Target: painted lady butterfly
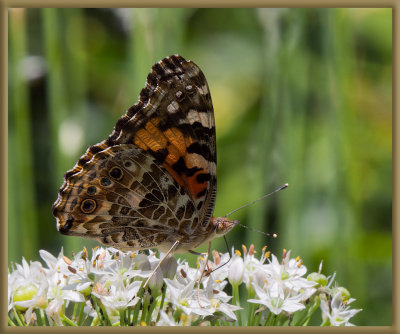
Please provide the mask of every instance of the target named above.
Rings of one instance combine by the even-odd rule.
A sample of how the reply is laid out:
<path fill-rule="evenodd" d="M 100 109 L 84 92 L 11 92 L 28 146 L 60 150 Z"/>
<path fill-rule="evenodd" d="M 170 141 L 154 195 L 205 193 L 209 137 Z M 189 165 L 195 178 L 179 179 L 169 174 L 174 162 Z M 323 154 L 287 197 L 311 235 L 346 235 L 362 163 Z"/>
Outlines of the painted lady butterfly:
<path fill-rule="evenodd" d="M 120 118 L 109 138 L 89 148 L 72 170 L 66 172 L 64 183 L 53 206 L 53 213 L 57 220 L 57 228 L 62 234 L 95 239 L 104 244 L 123 250 L 140 250 L 155 248 L 163 252 L 181 252 L 190 251 L 215 237 L 224 235 L 237 223 L 224 218 L 212 218 L 216 194 L 216 145 L 215 126 L 212 101 L 205 76 L 197 65 L 176 54 L 162 60 L 154 65 L 140 94 L 139 101 Z"/>

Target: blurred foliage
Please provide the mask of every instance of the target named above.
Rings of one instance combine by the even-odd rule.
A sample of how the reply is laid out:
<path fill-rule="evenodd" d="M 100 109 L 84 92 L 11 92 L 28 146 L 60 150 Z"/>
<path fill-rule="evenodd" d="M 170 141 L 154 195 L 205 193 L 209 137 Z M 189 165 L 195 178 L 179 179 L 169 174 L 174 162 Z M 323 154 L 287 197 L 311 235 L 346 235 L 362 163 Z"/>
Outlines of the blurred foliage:
<path fill-rule="evenodd" d="M 338 281 L 350 290 L 357 300 L 353 306 L 365 310 L 353 319 L 357 325 L 392 325 L 392 122 L 392 9 L 46 9 L 10 9 L 9 14 L 9 223 L 8 227 L 9 261 L 38 260 L 38 249 L 45 249 L 56 255 L 63 246 L 65 254 L 97 245 L 91 241 L 59 235 L 51 209 L 66 170 L 71 169 L 87 147 L 107 138 L 116 121 L 128 107 L 134 104 L 152 65 L 166 56 L 177 53 L 197 63 L 206 75 L 213 99 L 216 119 L 218 159 L 218 192 L 215 215 L 222 215 L 273 190 L 287 181 L 291 186 L 287 189 L 231 216 L 245 225 L 268 233 L 278 233 L 278 239 L 269 239 L 258 233 L 238 226 L 227 237 L 229 244 L 236 248 L 254 243 L 258 249 L 267 243 L 270 250 L 278 254 L 286 247 L 302 257 L 309 271 L 316 271 L 322 258 L 324 274 L 336 272 Z M 226 248 L 222 240 L 215 240 L 212 248 L 225 252 Z M 190 262 L 196 257 L 188 255 Z"/>

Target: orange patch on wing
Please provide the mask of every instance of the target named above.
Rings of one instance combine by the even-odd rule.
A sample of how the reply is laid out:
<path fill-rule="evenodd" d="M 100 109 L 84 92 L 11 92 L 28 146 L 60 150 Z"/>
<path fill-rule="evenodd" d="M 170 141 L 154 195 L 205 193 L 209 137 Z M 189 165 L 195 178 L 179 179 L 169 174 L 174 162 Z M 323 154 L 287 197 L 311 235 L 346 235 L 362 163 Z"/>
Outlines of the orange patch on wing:
<path fill-rule="evenodd" d="M 198 198 L 202 197 L 206 194 L 203 194 L 203 196 L 198 196 L 198 194 L 207 189 L 208 185 L 207 182 L 201 183 L 198 182 L 196 178 L 197 178 L 198 175 L 204 173 L 204 172 L 205 171 L 201 170 L 197 172 L 192 176 L 186 178 L 186 182 L 188 186 L 190 194 L 193 196 L 191 197 L 198 199 Z"/>
<path fill-rule="evenodd" d="M 178 182 L 179 185 L 185 188 L 185 183 L 183 179 L 179 174 L 175 172 L 171 166 L 171 165 L 164 163 L 163 162 L 163 166 L 173 178 L 174 180 Z"/>
<path fill-rule="evenodd" d="M 136 134 L 134 139 L 134 143 L 141 148 L 145 150 L 150 149 L 153 151 L 157 151 L 161 149 L 166 148 L 168 141 L 164 134 L 157 127 L 159 123 L 159 119 L 154 118 L 148 121 L 143 129 L 138 130 Z"/>
<path fill-rule="evenodd" d="M 172 166 L 174 164 L 182 157 L 187 157 L 187 144 L 188 146 L 194 141 L 190 136 L 185 138 L 183 134 L 179 129 L 175 128 L 171 128 L 164 131 L 163 133 L 167 139 L 170 144 L 168 145 L 167 149 L 169 153 L 166 158 L 166 163 Z"/>
<path fill-rule="evenodd" d="M 191 195 L 193 199 L 197 199 L 202 197 L 205 195 L 201 196 L 197 195 L 208 188 L 208 183 L 207 182 L 201 183 L 198 182 L 196 178 L 200 174 L 204 173 L 204 170 L 197 171 L 195 174 L 189 177 L 185 175 L 179 175 L 171 166 L 171 165 L 164 163 L 163 165 L 164 167 L 174 179 L 176 181 L 180 184 L 179 185 L 186 189 L 187 192 Z"/>
<path fill-rule="evenodd" d="M 185 138 L 182 132 L 177 128 L 172 128 L 165 130 L 164 133 L 165 136 L 171 144 L 173 144 L 179 151 L 181 156 L 182 156 L 186 155 L 186 149 L 192 142 L 193 144 L 193 139 L 189 136 Z"/>
<path fill-rule="evenodd" d="M 199 159 L 196 155 L 188 155 L 187 151 L 187 147 L 193 143 L 193 139 L 189 136 L 185 137 L 183 133 L 176 127 L 168 129 L 164 131 L 160 131 L 158 127 L 159 122 L 159 118 L 154 118 L 148 121 L 143 129 L 138 130 L 135 136 L 134 143 L 142 149 L 156 151 L 167 148 L 168 154 L 165 159 L 163 166 L 179 185 L 185 188 L 188 193 L 194 198 L 199 198 L 198 194 L 206 190 L 208 186 L 208 182 L 199 183 L 196 178 L 200 174 L 205 172 L 204 168 L 189 177 L 183 174 L 181 175 L 176 172 L 172 167 L 179 159 L 183 157 L 186 165 L 190 168 L 201 166 L 205 163 Z"/>
<path fill-rule="evenodd" d="M 139 133 L 137 133 L 134 138 L 134 144 L 136 145 L 140 148 L 144 150 L 148 150 L 148 148 L 146 144 L 144 142 L 142 138 L 143 137 L 137 134 Z M 139 130 L 138 132 L 142 131 L 143 130 Z"/>
<path fill-rule="evenodd" d="M 172 166 L 172 165 L 176 163 L 182 155 L 179 151 L 174 145 L 170 144 L 167 149 L 168 150 L 168 154 L 165 160 L 165 163 Z"/>

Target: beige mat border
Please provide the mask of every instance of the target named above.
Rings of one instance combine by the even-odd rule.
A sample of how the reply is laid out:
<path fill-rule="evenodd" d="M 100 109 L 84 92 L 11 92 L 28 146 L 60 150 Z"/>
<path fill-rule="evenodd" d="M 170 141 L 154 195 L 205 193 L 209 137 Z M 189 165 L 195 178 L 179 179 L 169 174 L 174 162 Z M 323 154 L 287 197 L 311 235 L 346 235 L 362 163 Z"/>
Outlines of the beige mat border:
<path fill-rule="evenodd" d="M 332 1 L 310 0 L 306 1 L 298 0 L 270 0 L 260 1 L 228 0 L 176 1 L 136 0 L 132 1 L 124 0 L 62 0 L 58 1 L 42 0 L 0 0 L 0 136 L 1 140 L 0 157 L 0 208 L 1 218 L 0 225 L 1 245 L 0 306 L 0 324 L 1 332 L 44 331 L 54 332 L 55 327 L 39 328 L 8 328 L 7 323 L 7 231 L 7 189 L 8 179 L 7 175 L 8 119 L 8 93 L 7 89 L 8 81 L 7 61 L 8 47 L 8 8 L 25 8 L 58 7 L 62 8 L 75 7 L 87 8 L 116 7 L 182 7 L 205 8 L 247 8 L 251 7 L 336 8 L 393 8 L 393 261 L 393 325 L 385 327 L 329 328 L 310 327 L 304 328 L 262 328 L 258 327 L 246 328 L 246 330 L 256 333 L 261 332 L 271 333 L 304 332 L 345 332 L 376 333 L 400 333 L 399 312 L 400 288 L 399 290 L 400 277 L 399 260 L 400 246 L 399 209 L 395 203 L 399 203 L 399 182 L 398 171 L 400 167 L 399 154 L 400 141 L 399 130 L 399 101 L 398 97 L 399 81 L 399 35 L 400 3 L 395 0 L 342 0 Z M 115 328 L 114 331 L 167 332 L 184 332 L 189 328 L 173 327 L 175 328 L 158 327 L 154 328 L 146 327 L 134 328 Z M 205 331 L 239 333 L 244 329 L 236 327 L 191 327 L 189 331 L 198 333 Z M 110 328 L 86 328 L 58 327 L 57 330 L 66 331 L 110 331 Z"/>

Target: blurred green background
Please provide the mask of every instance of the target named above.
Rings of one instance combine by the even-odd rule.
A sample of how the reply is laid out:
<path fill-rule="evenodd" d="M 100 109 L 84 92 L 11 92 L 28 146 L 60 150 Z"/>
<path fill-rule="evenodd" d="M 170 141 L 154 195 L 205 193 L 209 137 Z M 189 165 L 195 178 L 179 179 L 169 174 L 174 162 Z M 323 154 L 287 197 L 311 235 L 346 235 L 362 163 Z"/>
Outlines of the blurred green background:
<path fill-rule="evenodd" d="M 207 78 L 214 104 L 217 136 L 218 168 L 218 191 L 215 215 L 222 215 L 288 182 L 289 188 L 231 216 L 243 224 L 266 232 L 279 234 L 276 240 L 237 226 L 227 237 L 229 244 L 237 249 L 254 243 L 259 251 L 264 244 L 279 257 L 283 248 L 292 249 L 292 255 L 301 257 L 310 272 L 318 270 L 319 262 L 324 259 L 323 272 L 328 275 L 336 272 L 336 280 L 350 291 L 357 300 L 351 307 L 364 309 L 351 321 L 358 325 L 392 325 L 392 9 L 52 9 L 10 9 L 9 14 L 9 203 L 8 238 L 9 261 L 39 260 L 38 249 L 45 249 L 57 255 L 62 247 L 67 255 L 98 243 L 58 234 L 51 210 L 66 171 L 72 168 L 87 147 L 107 138 L 117 120 L 127 108 L 134 104 L 153 64 L 166 56 L 177 53 L 199 65 Z M 212 248 L 226 253 L 226 248 L 222 240 L 215 240 Z M 188 259 L 193 262 L 196 258 L 188 254 Z"/>

